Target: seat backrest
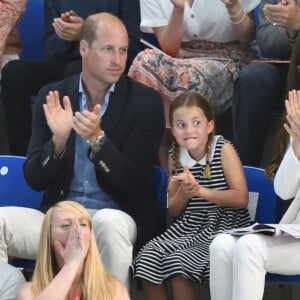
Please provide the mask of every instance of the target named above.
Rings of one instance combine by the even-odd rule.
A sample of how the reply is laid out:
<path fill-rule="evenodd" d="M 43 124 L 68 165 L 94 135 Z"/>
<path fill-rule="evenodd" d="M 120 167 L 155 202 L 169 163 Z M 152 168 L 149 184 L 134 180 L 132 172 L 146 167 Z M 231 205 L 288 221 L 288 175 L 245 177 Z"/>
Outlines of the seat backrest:
<path fill-rule="evenodd" d="M 164 216 L 166 214 L 167 204 L 167 193 L 168 177 L 166 171 L 162 168 L 158 166 L 154 166 L 153 169 L 153 181 L 154 187 L 158 202 L 161 214 Z"/>
<path fill-rule="evenodd" d="M 27 6 L 25 12 L 22 17 L 20 21 L 18 26 L 21 36 L 23 48 L 21 55 L 21 59 L 28 58 L 40 58 L 44 57 L 42 42 L 44 34 L 45 29 L 44 12 L 44 0 L 28 0 Z"/>
<path fill-rule="evenodd" d="M 26 159 L 25 157 L 17 156 L 4 155 L 0 155 L 0 206 L 17 206 L 33 208 L 39 208 L 42 196 L 42 192 L 38 192 L 34 190 L 29 186 L 25 180 L 23 172 L 23 165 Z"/>
<path fill-rule="evenodd" d="M 257 199 L 257 204 L 255 213 L 255 217 L 253 221 L 261 223 L 278 223 L 281 217 L 282 213 L 282 200 L 275 194 L 273 182 L 268 180 L 265 174 L 265 170 L 261 168 L 248 166 L 243 166 L 247 182 L 248 189 L 249 193 L 249 204 L 248 206 L 249 210 L 253 209 L 253 205 L 255 211 L 255 203 Z"/>

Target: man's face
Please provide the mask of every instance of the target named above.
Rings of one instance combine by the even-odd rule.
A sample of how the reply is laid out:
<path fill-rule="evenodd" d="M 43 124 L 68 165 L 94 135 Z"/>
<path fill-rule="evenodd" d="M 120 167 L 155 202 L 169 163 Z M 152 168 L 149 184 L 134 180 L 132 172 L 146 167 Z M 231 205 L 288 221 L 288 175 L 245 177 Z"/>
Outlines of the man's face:
<path fill-rule="evenodd" d="M 126 66 L 128 47 L 128 36 L 125 28 L 118 23 L 114 23 L 109 26 L 102 25 L 97 31 L 97 39 L 89 46 L 86 41 L 81 41 L 81 50 L 83 62 L 83 73 L 86 78 L 91 79 L 91 77 L 96 81 L 100 81 L 99 84 L 109 85 L 118 81 L 124 71 Z"/>

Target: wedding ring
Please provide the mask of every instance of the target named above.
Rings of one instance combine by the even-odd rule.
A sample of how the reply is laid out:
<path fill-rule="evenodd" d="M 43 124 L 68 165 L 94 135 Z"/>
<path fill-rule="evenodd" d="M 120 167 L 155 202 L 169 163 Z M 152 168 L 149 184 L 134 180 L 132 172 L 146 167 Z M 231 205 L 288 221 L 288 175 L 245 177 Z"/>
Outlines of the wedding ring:
<path fill-rule="evenodd" d="M 277 26 L 277 23 L 275 22 L 274 21 L 273 26 Z"/>

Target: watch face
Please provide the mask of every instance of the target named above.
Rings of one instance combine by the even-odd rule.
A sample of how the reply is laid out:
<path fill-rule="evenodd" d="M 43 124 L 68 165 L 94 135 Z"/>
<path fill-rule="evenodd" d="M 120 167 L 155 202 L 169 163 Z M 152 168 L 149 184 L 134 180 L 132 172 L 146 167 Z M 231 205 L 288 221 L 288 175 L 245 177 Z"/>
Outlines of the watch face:
<path fill-rule="evenodd" d="M 106 135 L 105 135 L 104 131 L 101 132 L 103 132 L 101 136 L 98 136 L 94 142 L 89 142 L 89 143 L 92 147 L 95 146 L 101 146 L 105 143 L 106 139 Z"/>
<path fill-rule="evenodd" d="M 104 133 L 104 131 L 102 136 L 98 136 L 95 142 L 97 146 L 98 145 L 101 146 L 105 143 L 106 139 L 106 137 Z"/>
<path fill-rule="evenodd" d="M 103 136 L 99 136 L 96 140 L 96 144 L 99 145 L 103 145 L 105 141 L 105 138 Z"/>

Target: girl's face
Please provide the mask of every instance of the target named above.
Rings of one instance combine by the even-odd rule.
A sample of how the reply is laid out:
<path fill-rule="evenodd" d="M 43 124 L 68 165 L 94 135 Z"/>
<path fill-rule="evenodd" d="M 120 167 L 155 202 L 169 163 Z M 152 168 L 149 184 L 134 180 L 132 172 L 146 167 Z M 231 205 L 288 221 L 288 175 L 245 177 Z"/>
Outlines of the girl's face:
<path fill-rule="evenodd" d="M 200 160 L 205 153 L 206 149 L 206 144 L 208 139 L 208 135 L 213 131 L 214 125 L 214 120 L 208 121 L 202 109 L 196 106 L 190 107 L 183 107 L 177 108 L 174 112 L 173 117 L 172 132 L 179 146 L 186 148 L 189 152 L 192 157 L 196 160 Z"/>
<path fill-rule="evenodd" d="M 71 230 L 76 233 L 73 236 L 79 237 L 82 242 L 84 252 L 86 257 L 89 248 L 91 235 L 91 230 L 89 226 L 88 220 L 87 220 L 81 216 L 69 211 L 58 208 L 54 208 L 52 215 L 51 222 L 51 242 L 53 246 L 56 241 L 61 243 L 62 247 L 65 248 L 68 241 Z M 60 254 L 56 252 L 56 247 L 53 247 L 55 252 L 56 257 L 59 262 L 60 259 Z"/>

